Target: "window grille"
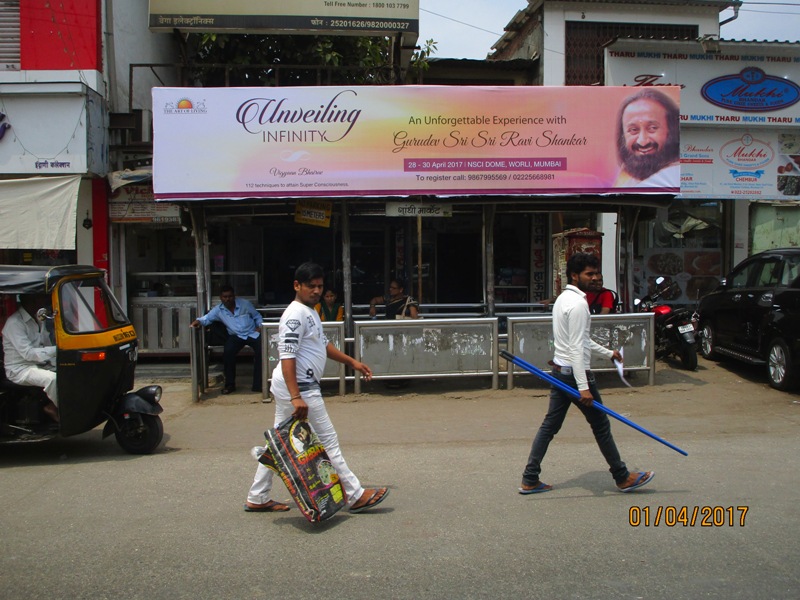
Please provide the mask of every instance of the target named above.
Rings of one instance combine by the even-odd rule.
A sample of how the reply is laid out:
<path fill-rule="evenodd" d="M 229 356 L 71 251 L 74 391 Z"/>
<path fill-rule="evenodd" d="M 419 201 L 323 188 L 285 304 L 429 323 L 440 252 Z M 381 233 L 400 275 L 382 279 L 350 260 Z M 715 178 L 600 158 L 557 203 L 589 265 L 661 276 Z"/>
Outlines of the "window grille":
<path fill-rule="evenodd" d="M 658 24 L 578 22 L 569 21 L 566 23 L 565 58 L 566 69 L 565 76 L 566 85 L 604 85 L 604 45 L 617 37 L 632 37 L 644 39 L 696 40 L 698 36 L 698 27 L 694 25 L 670 25 Z"/>

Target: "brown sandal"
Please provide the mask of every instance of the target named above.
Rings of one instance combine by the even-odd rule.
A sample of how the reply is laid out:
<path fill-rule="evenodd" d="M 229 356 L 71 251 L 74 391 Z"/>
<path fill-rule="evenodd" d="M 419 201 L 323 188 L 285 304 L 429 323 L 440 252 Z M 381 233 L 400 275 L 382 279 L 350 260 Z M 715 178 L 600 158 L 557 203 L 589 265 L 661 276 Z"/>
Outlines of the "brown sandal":
<path fill-rule="evenodd" d="M 372 508 L 378 505 L 387 497 L 389 492 L 388 488 L 384 487 L 374 489 L 371 494 L 367 497 L 365 502 L 356 507 L 367 494 L 369 490 L 364 491 L 361 498 L 349 509 L 349 512 L 354 513 L 358 513 Z"/>
<path fill-rule="evenodd" d="M 290 506 L 271 500 L 263 504 L 257 504 L 246 502 L 243 509 L 247 512 L 284 512 L 290 510 Z"/>

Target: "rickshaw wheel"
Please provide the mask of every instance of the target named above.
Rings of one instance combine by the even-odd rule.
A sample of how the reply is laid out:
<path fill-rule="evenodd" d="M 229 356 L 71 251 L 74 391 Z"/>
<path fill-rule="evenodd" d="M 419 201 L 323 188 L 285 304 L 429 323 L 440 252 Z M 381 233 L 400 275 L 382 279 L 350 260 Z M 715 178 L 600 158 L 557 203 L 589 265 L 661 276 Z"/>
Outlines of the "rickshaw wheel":
<path fill-rule="evenodd" d="M 151 454 L 161 442 L 163 437 L 163 425 L 159 415 L 152 415 L 140 414 L 141 426 L 137 423 L 138 419 L 132 419 L 124 423 L 120 430 L 115 431 L 115 437 L 120 446 L 127 452 L 133 454 Z"/>

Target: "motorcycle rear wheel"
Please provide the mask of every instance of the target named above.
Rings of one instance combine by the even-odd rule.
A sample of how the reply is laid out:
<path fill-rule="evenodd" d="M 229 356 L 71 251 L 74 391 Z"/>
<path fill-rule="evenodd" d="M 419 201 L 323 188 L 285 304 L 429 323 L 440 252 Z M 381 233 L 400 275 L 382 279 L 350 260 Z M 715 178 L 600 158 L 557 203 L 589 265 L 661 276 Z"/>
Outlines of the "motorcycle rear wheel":
<path fill-rule="evenodd" d="M 682 348 L 680 355 L 681 362 L 684 368 L 684 369 L 692 371 L 696 370 L 698 363 L 697 351 L 695 345 L 687 345 Z"/>

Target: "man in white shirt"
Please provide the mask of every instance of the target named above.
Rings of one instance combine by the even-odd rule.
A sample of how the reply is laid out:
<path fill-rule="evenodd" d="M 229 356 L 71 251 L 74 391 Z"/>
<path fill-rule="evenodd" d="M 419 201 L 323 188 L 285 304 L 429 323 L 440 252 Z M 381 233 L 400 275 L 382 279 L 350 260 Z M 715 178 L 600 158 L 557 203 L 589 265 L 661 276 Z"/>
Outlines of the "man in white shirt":
<path fill-rule="evenodd" d="M 549 491 L 553 487 L 540 481 L 541 464 L 551 441 L 561 428 L 571 403 L 575 402 L 591 427 L 600 450 L 607 462 L 618 489 L 623 492 L 629 492 L 650 482 L 654 476 L 653 472 L 629 472 L 618 451 L 610 429 L 610 423 L 606 414 L 592 406 L 593 400 L 602 403 L 594 376 L 588 369 L 593 351 L 610 359 L 622 361 L 620 351 L 605 349 L 590 338 L 590 313 L 585 294 L 596 286 L 600 275 L 598 257 L 585 253 L 576 253 L 568 260 L 566 270 L 567 278 L 570 282 L 556 300 L 553 310 L 554 353 L 552 375 L 564 383 L 579 390 L 580 401 L 556 387 L 551 387 L 549 409 L 534 440 L 519 492 L 525 495 Z"/>
<path fill-rule="evenodd" d="M 363 488 L 356 476 L 347 465 L 341 452 L 337 435 L 326 409 L 319 387 L 327 357 L 359 371 L 368 382 L 373 374 L 369 367 L 338 350 L 325 336 L 319 316 L 314 307 L 319 301 L 324 289 L 324 269 L 315 263 L 304 263 L 297 268 L 294 281 L 295 299 L 284 311 L 279 324 L 279 362 L 273 371 L 271 389 L 276 404 L 274 422 L 276 426 L 291 416 L 301 419 L 306 419 L 319 438 L 340 478 L 347 496 L 350 513 L 357 513 L 373 508 L 388 496 L 388 488 Z M 249 512 L 279 512 L 289 510 L 289 506 L 270 499 L 274 472 L 259 463 L 244 509 Z"/>
<path fill-rule="evenodd" d="M 46 414 L 55 421 L 59 420 L 57 407 L 58 403 L 56 379 L 56 347 L 50 339 L 50 334 L 44 324 L 37 319 L 37 312 L 42 308 L 50 308 L 50 297 L 46 294 L 27 294 L 20 296 L 20 308 L 8 318 L 2 330 L 4 357 L 4 365 L 6 376 L 13 383 L 43 388 L 50 401 L 43 409 Z"/>

